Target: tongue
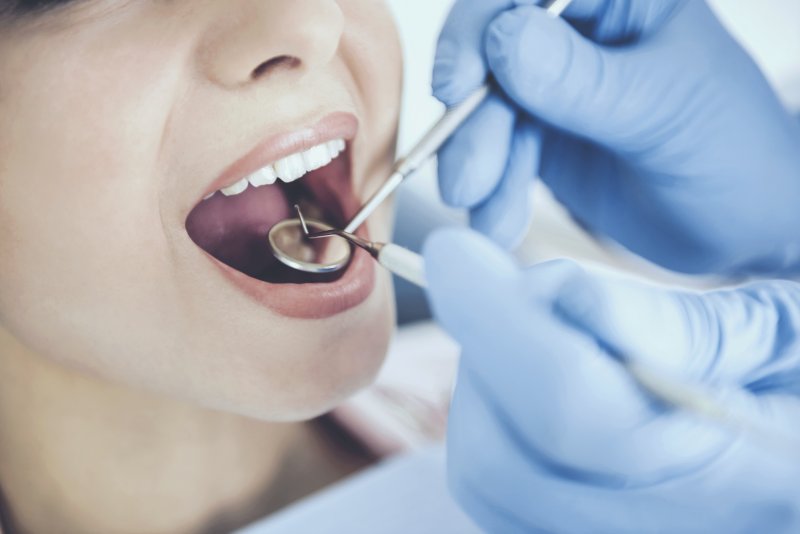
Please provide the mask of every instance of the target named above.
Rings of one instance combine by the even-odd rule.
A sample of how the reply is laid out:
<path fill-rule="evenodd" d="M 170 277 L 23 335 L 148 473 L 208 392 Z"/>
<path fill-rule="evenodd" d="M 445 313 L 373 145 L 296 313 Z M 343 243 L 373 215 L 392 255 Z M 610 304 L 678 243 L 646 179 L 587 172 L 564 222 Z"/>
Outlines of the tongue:
<path fill-rule="evenodd" d="M 187 218 L 186 227 L 189 235 L 196 244 L 220 261 L 248 275 L 256 277 L 276 261 L 271 253 L 267 240 L 269 231 L 273 225 L 289 217 L 290 209 L 287 197 L 279 185 L 257 187 L 249 187 L 243 194 L 227 197 L 219 193 L 195 207 Z"/>

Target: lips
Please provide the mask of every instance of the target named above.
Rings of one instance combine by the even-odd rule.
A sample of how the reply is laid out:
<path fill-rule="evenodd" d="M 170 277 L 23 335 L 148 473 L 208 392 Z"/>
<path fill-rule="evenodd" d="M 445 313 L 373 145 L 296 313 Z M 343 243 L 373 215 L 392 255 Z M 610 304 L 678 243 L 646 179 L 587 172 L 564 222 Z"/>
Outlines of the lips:
<path fill-rule="evenodd" d="M 311 128 L 268 139 L 231 166 L 202 193 L 201 197 L 211 197 L 199 202 L 186 218 L 186 229 L 190 237 L 206 254 L 228 281 L 264 306 L 288 317 L 316 319 L 332 316 L 358 305 L 369 296 L 375 284 L 375 266 L 367 254 L 357 251 L 346 268 L 331 275 L 313 275 L 292 270 L 276 260 L 270 250 L 267 237 L 270 229 L 278 222 L 294 216 L 291 205 L 300 202 L 309 211 L 330 224 L 342 226 L 357 212 L 360 203 L 354 191 L 351 145 L 357 131 L 357 121 L 351 114 L 338 113 L 330 115 Z M 273 185 L 251 186 L 239 194 L 228 196 L 216 192 L 238 182 L 275 162 L 335 139 L 344 139 L 348 145 L 345 151 L 328 164 L 289 184 L 278 181 Z M 367 238 L 366 229 L 358 232 Z"/>

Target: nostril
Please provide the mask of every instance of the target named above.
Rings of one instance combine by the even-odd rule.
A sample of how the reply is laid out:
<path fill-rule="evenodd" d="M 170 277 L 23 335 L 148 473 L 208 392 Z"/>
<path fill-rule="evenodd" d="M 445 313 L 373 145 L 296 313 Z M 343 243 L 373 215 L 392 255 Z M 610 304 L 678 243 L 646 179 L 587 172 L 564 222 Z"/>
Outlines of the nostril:
<path fill-rule="evenodd" d="M 255 80 L 271 73 L 282 70 L 291 70 L 301 66 L 301 62 L 297 57 L 282 55 L 284 56 L 278 56 L 262 63 L 259 65 L 252 71 L 251 78 Z"/>

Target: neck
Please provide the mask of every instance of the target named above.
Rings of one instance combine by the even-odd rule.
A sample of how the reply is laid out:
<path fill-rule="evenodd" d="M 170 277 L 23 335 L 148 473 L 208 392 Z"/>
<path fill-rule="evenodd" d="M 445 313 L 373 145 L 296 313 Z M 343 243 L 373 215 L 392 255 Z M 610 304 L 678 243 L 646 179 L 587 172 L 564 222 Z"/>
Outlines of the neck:
<path fill-rule="evenodd" d="M 288 500 L 278 478 L 287 460 L 286 451 L 302 438 L 303 428 L 295 424 L 269 424 L 200 408 L 95 379 L 61 367 L 24 348 L 11 336 L 0 328 L 0 484 L 7 518 L 15 532 L 118 532 L 122 524 L 127 532 L 194 532 L 227 531 L 259 517 Z"/>

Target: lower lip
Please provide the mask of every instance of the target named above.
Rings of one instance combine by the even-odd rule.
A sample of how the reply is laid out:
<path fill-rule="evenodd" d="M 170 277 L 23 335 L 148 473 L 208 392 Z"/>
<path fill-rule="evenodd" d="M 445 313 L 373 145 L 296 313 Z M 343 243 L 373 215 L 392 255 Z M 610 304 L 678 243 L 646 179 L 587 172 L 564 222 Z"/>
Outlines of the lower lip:
<path fill-rule="evenodd" d="M 346 270 L 338 280 L 326 283 L 284 284 L 273 284 L 255 279 L 219 261 L 211 255 L 206 254 L 235 286 L 259 303 L 275 312 L 288 317 L 302 319 L 324 319 L 341 313 L 357 306 L 366 300 L 372 292 L 375 286 L 376 270 L 374 260 L 364 250 L 356 249 L 352 259 Z M 366 238 L 366 230 L 356 232 L 362 237 Z"/>

